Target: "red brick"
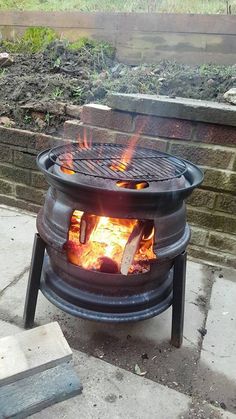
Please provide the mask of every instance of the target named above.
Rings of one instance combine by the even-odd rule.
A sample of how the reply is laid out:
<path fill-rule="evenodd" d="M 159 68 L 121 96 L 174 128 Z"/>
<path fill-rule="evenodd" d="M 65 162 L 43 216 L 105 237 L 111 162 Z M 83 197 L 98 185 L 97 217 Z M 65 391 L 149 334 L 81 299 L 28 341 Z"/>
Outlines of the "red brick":
<path fill-rule="evenodd" d="M 74 141 L 83 141 L 85 138 L 88 143 L 115 143 L 116 133 L 112 130 L 101 128 L 88 126 L 81 123 L 75 123 L 72 121 L 68 121 L 64 124 L 65 130 L 65 136 L 70 139 Z"/>
<path fill-rule="evenodd" d="M 215 144 L 230 146 L 236 146 L 236 127 L 232 127 L 228 126 L 213 124 L 201 123 L 197 123 L 195 138 L 196 141 L 200 141 L 208 143 Z"/>
<path fill-rule="evenodd" d="M 173 138 L 187 140 L 191 139 L 193 124 L 189 121 L 171 118 L 165 118 L 161 117 L 138 115 L 135 120 L 135 131 L 144 134 L 152 136 L 157 136 L 169 138 Z"/>
<path fill-rule="evenodd" d="M 31 172 L 31 185 L 34 187 L 42 189 L 48 189 L 49 186 L 45 179 L 45 177 L 42 173 L 38 172 Z"/>
<path fill-rule="evenodd" d="M 90 125 L 101 127 L 108 128 L 124 132 L 133 132 L 133 119 L 131 114 L 126 112 L 119 111 L 113 110 L 107 106 L 91 104 L 91 105 L 83 105 L 82 116 L 81 118 L 83 123 Z"/>
<path fill-rule="evenodd" d="M 217 148 L 214 146 L 209 147 L 192 144 L 179 144 L 173 143 L 171 146 L 171 153 L 180 157 L 187 159 L 196 164 L 205 166 L 214 167 L 218 169 L 228 169 L 233 158 L 234 154 L 230 149 L 226 150 L 221 148 Z"/>
<path fill-rule="evenodd" d="M 166 151 L 168 143 L 167 141 L 158 139 L 150 138 L 142 136 L 137 136 L 137 140 L 136 145 L 142 147 L 144 147 L 150 149 L 155 149 L 161 151 Z M 117 133 L 115 142 L 119 144 L 126 145 L 128 146 L 130 139 L 131 141 L 134 137 L 135 139 L 135 134 L 127 135 L 128 134 L 123 134 Z"/>

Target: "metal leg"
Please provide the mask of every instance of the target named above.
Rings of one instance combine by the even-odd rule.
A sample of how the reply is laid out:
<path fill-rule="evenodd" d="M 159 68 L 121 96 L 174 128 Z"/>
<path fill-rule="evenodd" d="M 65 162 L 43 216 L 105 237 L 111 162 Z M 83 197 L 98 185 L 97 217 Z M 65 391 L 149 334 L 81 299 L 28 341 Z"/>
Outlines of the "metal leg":
<path fill-rule="evenodd" d="M 174 264 L 173 287 L 172 317 L 172 321 L 171 344 L 176 347 L 180 348 L 182 344 L 183 338 L 184 314 L 185 298 L 185 289 L 186 271 L 186 267 L 187 253 L 185 252 L 176 257 Z"/>
<path fill-rule="evenodd" d="M 30 269 L 27 290 L 25 302 L 24 313 L 23 317 L 24 323 L 24 327 L 29 328 L 33 327 L 36 307 L 39 288 L 40 288 L 40 281 L 43 262 L 45 249 L 45 243 L 42 239 L 38 233 L 36 233 L 35 236 L 32 254 L 31 264 Z"/>

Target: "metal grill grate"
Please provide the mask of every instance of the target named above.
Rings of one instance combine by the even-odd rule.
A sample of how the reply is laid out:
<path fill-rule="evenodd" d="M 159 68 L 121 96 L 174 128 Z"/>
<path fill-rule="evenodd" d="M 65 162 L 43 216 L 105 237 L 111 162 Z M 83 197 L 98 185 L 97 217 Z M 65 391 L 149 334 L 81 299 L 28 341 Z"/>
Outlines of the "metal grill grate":
<path fill-rule="evenodd" d="M 73 143 L 69 145 L 61 146 L 54 148 L 49 152 L 49 156 L 52 162 L 66 169 L 68 169 L 80 174 L 106 179 L 136 181 L 160 181 L 169 180 L 183 175 L 187 171 L 186 164 L 182 160 L 170 155 L 161 152 L 140 147 L 137 147 L 133 153 L 131 161 L 127 166 L 122 162 L 122 158 L 127 150 L 126 146 L 115 144 L 93 144 L 90 149 L 84 148 L 79 148 L 78 144 Z"/>

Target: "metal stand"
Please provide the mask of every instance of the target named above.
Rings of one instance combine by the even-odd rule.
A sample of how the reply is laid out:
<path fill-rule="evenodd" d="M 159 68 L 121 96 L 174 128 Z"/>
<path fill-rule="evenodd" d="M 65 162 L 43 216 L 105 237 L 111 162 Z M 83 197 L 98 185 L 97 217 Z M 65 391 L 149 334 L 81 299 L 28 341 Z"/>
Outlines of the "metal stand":
<path fill-rule="evenodd" d="M 174 262 L 173 288 L 172 316 L 172 321 L 171 344 L 176 347 L 180 348 L 182 344 L 183 338 L 184 312 L 185 300 L 185 291 L 186 273 L 186 269 L 187 251 L 177 256 Z"/>
<path fill-rule="evenodd" d="M 35 235 L 33 248 L 29 276 L 26 296 L 25 303 L 23 319 L 25 328 L 29 328 L 33 327 L 36 307 L 37 302 L 38 292 L 40 288 L 40 284 L 41 274 L 44 256 L 45 248 L 46 247 L 45 243 L 37 232 Z"/>

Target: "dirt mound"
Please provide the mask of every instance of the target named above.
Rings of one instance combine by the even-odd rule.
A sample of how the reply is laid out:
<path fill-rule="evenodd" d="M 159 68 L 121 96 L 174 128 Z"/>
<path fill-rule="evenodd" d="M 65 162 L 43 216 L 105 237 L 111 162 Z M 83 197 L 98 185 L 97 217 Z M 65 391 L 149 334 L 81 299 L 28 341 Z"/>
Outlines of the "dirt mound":
<path fill-rule="evenodd" d="M 210 100 L 222 101 L 224 93 L 230 88 L 236 86 L 236 66 L 226 67 L 212 65 L 190 66 L 168 61 L 163 61 L 155 65 L 145 65 L 133 67 L 118 63 L 114 58 L 113 49 L 106 44 L 85 42 L 78 50 L 67 42 L 57 40 L 49 44 L 43 52 L 31 54 L 23 53 L 12 54 L 15 62 L 11 66 L 0 70 L 0 115 L 8 116 L 18 127 L 51 133 L 60 133 L 64 120 L 69 118 L 61 112 L 56 112 L 45 111 L 46 105 L 36 118 L 32 114 L 32 109 L 26 107 L 27 103 L 45 103 L 50 102 L 81 105 L 90 102 L 105 102 L 106 94 L 112 91 L 127 93 L 143 93 L 160 94 Z M 0 47 L 0 53 L 4 49 Z"/>

